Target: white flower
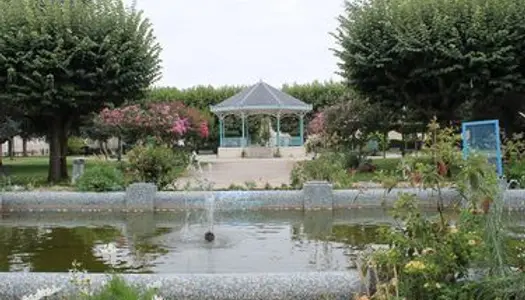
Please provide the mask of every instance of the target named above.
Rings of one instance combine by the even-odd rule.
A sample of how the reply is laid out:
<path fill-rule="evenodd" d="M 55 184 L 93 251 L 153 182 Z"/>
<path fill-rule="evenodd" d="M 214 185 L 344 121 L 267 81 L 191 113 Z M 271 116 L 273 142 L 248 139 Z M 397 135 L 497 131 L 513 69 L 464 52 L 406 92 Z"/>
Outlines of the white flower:
<path fill-rule="evenodd" d="M 156 295 L 155 294 L 152 298 L 152 300 L 164 300 L 164 298 L 160 296 Z"/>
<path fill-rule="evenodd" d="M 52 286 L 46 288 L 38 289 L 36 293 L 35 294 L 27 295 L 22 297 L 21 300 L 38 300 L 51 296 L 55 294 L 61 290 L 62 289 L 56 286 Z"/>
<path fill-rule="evenodd" d="M 118 251 L 119 250 L 115 245 L 115 243 L 107 243 L 109 244 L 101 245 L 96 245 L 94 250 L 95 254 L 95 256 L 97 256 L 108 262 L 112 265 L 117 265 L 118 261 L 117 259 Z"/>
<path fill-rule="evenodd" d="M 147 284 L 146 287 L 148 290 L 151 289 L 159 289 L 162 285 L 163 284 L 159 281 L 155 281 L 155 282 Z"/>

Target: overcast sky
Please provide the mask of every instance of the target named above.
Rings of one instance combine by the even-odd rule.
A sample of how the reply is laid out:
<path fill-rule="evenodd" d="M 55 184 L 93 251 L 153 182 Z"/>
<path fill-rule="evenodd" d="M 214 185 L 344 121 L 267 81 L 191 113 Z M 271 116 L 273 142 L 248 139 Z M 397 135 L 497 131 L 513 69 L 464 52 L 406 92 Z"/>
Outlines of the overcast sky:
<path fill-rule="evenodd" d="M 329 35 L 337 26 L 336 17 L 343 11 L 343 0 L 137 0 L 138 6 L 152 22 L 159 41 L 163 48 L 163 77 L 157 85 L 184 88 L 196 85 L 250 85 L 261 79 L 278 87 L 284 83 L 302 83 L 317 80 L 339 79 L 335 74 L 337 60 L 329 49 L 335 46 L 334 39 Z M 133 0 L 126 0 L 129 4 Z"/>

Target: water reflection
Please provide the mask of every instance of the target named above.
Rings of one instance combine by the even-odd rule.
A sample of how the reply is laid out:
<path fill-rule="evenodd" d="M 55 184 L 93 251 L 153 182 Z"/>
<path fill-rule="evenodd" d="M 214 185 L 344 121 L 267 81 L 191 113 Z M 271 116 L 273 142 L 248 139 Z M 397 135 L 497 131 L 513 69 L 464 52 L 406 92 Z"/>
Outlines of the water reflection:
<path fill-rule="evenodd" d="M 0 221 L 0 271 L 64 272 L 71 268 L 71 261 L 78 260 L 89 272 L 104 272 L 112 270 L 130 273 L 197 273 L 274 272 L 344 270 L 353 267 L 351 259 L 355 254 L 355 250 L 369 244 L 382 243 L 376 232 L 379 227 L 389 226 L 391 219 L 382 211 L 367 212 L 363 211 L 345 212 L 320 212 L 304 214 L 299 212 L 217 213 L 215 229 L 216 241 L 209 243 L 204 241 L 203 234 L 207 229 L 207 225 L 200 222 L 200 216 L 196 213 L 187 222 L 184 215 L 171 214 L 159 215 L 119 216 L 109 215 L 96 220 L 88 219 L 84 216 L 11 216 Z M 109 245 L 115 248 L 116 256 L 107 257 L 102 250 Z M 517 232 L 524 227 L 519 217 L 512 222 Z"/>

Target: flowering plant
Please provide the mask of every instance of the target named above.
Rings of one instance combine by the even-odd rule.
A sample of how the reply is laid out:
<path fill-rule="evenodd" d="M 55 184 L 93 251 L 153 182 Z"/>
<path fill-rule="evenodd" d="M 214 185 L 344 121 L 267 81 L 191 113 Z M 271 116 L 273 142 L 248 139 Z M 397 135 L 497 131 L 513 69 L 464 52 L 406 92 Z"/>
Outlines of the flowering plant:
<path fill-rule="evenodd" d="M 149 136 L 155 137 L 156 141 L 163 144 L 172 145 L 178 140 L 192 137 L 207 138 L 209 134 L 207 118 L 198 110 L 194 108 L 188 107 L 181 102 L 167 102 L 163 103 L 152 103 L 148 104 L 144 107 L 137 104 L 111 109 L 107 108 L 101 111 L 99 115 L 101 122 L 111 127 L 117 128 L 124 133 L 130 133 L 138 139 L 144 140 Z"/>
<path fill-rule="evenodd" d="M 427 158 L 417 162 L 411 175 L 418 175 L 412 182 L 417 188 L 436 190 L 437 201 L 429 203 L 429 199 L 420 199 L 412 194 L 402 194 L 395 203 L 392 212 L 398 226 L 380 229 L 380 233 L 389 247 L 375 251 L 366 256 L 362 271 L 373 275 L 367 295 L 360 295 L 361 299 L 405 299 L 409 300 L 458 299 L 479 299 L 472 297 L 460 298 L 459 295 L 467 290 L 472 268 L 480 268 L 503 277 L 510 262 L 507 258 L 508 253 L 504 238 L 503 226 L 500 222 L 502 201 L 496 174 L 493 167 L 487 163 L 486 158 L 472 155 L 467 159 L 463 159 L 457 145 L 457 140 L 450 128 L 440 128 L 434 119 L 429 125 L 429 139 L 423 151 Z M 445 203 L 442 192 L 445 185 L 451 186 L 458 191 L 462 198 L 456 200 L 464 202 L 460 209 L 455 206 L 458 202 Z M 420 208 L 421 202 L 431 206 L 436 203 L 438 213 L 431 217 Z M 399 165 L 399 172 L 406 172 L 406 161 Z M 458 166 L 453 172 L 448 172 L 449 166 Z M 444 212 L 454 210 L 456 215 Z"/>

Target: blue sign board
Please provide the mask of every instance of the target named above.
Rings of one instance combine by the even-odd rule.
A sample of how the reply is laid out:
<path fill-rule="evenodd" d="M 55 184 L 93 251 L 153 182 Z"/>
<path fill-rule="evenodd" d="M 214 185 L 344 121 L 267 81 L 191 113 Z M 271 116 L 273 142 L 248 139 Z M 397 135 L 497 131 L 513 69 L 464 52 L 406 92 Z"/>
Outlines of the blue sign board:
<path fill-rule="evenodd" d="M 487 120 L 485 121 L 466 122 L 462 123 L 462 131 L 463 157 L 468 157 L 469 153 L 485 154 L 487 157 L 489 162 L 495 165 L 498 176 L 503 176 L 503 170 L 501 146 L 499 122 L 498 120 Z"/>

